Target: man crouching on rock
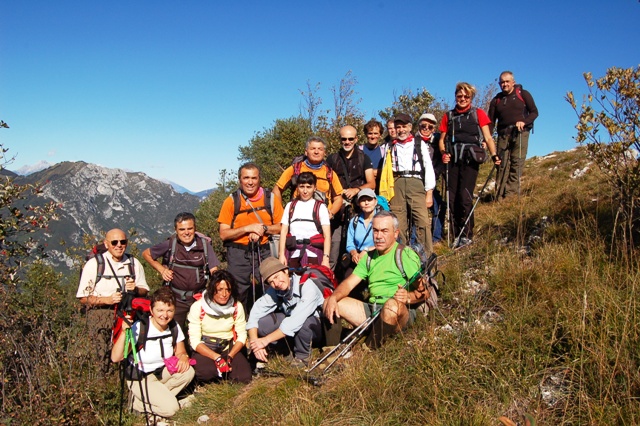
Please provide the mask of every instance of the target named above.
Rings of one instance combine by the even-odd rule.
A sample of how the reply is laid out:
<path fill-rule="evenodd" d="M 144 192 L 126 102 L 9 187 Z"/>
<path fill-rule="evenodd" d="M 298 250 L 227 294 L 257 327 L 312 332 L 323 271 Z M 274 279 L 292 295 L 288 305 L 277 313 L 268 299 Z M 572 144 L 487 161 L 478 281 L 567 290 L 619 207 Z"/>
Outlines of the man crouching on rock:
<path fill-rule="evenodd" d="M 325 301 L 323 309 L 326 317 L 331 323 L 342 318 L 357 327 L 363 323 L 382 307 L 380 313 L 381 325 L 375 323 L 367 342 L 372 347 L 378 347 L 386 335 L 397 333 L 407 326 L 412 324 L 416 317 L 416 310 L 412 307 L 425 301 L 429 294 L 421 280 L 407 290 L 405 286 L 406 281 L 396 263 L 395 255 L 398 244 L 396 240 L 399 233 L 398 219 L 393 213 L 382 210 L 373 217 L 373 233 L 375 250 L 363 256 L 350 276 L 340 283 L 333 294 Z M 421 264 L 419 256 L 410 248 L 402 248 L 401 261 L 407 277 L 411 278 L 420 270 Z M 369 279 L 369 304 L 347 296 L 364 279 Z"/>
<path fill-rule="evenodd" d="M 246 326 L 249 338 L 249 347 L 259 361 L 267 362 L 267 347 L 279 350 L 278 346 L 285 347 L 288 345 L 270 345 L 276 342 L 285 342 L 281 339 L 288 339 L 293 340 L 293 355 L 292 366 L 303 367 L 308 364 L 311 352 L 312 344 L 320 344 L 322 337 L 322 327 L 319 312 L 324 300 L 322 292 L 309 278 L 304 285 L 300 285 L 300 275 L 290 274 L 288 268 L 272 256 L 262 261 L 260 268 L 261 277 L 269 286 L 265 294 L 257 300 L 252 309 Z"/>

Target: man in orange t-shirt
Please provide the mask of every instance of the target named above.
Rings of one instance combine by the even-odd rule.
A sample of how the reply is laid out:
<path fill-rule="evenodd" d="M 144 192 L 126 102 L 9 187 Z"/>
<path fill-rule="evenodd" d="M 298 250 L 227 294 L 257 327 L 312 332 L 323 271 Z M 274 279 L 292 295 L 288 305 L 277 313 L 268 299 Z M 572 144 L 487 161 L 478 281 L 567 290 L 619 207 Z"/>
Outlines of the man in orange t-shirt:
<path fill-rule="evenodd" d="M 255 285 L 262 282 L 259 275 L 259 266 L 263 259 L 271 256 L 269 245 L 269 235 L 279 235 L 281 227 L 280 223 L 283 212 L 280 196 L 261 187 L 260 182 L 260 171 L 257 165 L 253 163 L 246 163 L 241 166 L 238 173 L 239 189 L 224 201 L 218 219 L 220 236 L 227 250 L 228 269 L 236 281 L 238 292 L 238 298 L 245 308 L 245 312 L 249 312 L 254 300 L 258 298 L 261 292 L 256 293 Z M 240 202 L 239 209 L 235 205 L 235 199 Z"/>

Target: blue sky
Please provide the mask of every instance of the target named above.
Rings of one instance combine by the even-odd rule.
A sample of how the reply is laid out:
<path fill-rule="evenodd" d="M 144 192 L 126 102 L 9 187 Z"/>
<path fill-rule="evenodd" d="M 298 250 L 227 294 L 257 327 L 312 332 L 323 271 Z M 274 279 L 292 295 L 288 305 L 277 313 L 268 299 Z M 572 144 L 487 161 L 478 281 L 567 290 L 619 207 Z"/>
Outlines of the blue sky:
<path fill-rule="evenodd" d="M 255 133 L 270 127 L 276 119 L 298 115 L 306 82 L 321 83 L 326 108 L 333 102 L 330 90 L 350 69 L 358 81 L 357 90 L 367 119 L 392 103 L 394 94 L 425 87 L 433 94 L 451 101 L 456 82 L 467 81 L 480 87 L 494 82 L 501 70 L 512 69 L 518 83 L 531 92 L 541 113 L 530 141 L 530 156 L 573 148 L 576 116 L 563 98 L 568 89 L 583 94 L 585 70 L 601 77 L 610 66 L 631 67 L 640 64 L 640 4 L 637 0 L 516 2 L 426 1 L 252 1 L 218 2 L 212 0 L 60 1 L 2 0 L 0 19 L 0 118 L 12 127 L 0 132 L 0 141 L 17 157 L 10 170 L 39 162 L 81 161 L 144 172 L 155 178 L 168 179 L 195 191 L 214 187 L 221 169 L 237 169 L 238 146 L 245 145 Z"/>

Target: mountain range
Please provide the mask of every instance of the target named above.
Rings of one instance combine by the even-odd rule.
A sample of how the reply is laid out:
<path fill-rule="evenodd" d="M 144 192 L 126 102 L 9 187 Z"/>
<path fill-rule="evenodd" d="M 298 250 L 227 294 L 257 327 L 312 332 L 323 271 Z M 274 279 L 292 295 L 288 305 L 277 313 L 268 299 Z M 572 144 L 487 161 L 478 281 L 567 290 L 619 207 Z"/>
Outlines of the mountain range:
<path fill-rule="evenodd" d="M 173 220 L 178 212 L 195 212 L 201 201 L 200 197 L 186 193 L 179 193 L 170 185 L 139 172 L 130 172 L 119 169 L 112 169 L 84 162 L 62 162 L 28 175 L 14 177 L 17 184 L 42 184 L 42 193 L 37 197 L 32 197 L 26 201 L 35 205 L 52 201 L 60 205 L 59 220 L 50 222 L 48 230 L 37 237 L 46 244 L 50 263 L 57 267 L 72 266 L 73 261 L 65 250 L 69 247 L 82 246 L 85 236 L 100 237 L 106 231 L 113 228 L 120 228 L 126 231 L 135 230 L 137 244 L 143 249 L 169 236 L 173 231 Z"/>

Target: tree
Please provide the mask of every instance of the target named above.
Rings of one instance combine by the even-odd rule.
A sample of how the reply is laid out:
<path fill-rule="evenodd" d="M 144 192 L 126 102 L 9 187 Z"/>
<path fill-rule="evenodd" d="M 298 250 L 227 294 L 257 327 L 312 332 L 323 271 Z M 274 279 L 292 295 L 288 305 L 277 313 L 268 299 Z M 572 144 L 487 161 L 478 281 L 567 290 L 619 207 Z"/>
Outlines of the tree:
<path fill-rule="evenodd" d="M 579 108 L 572 92 L 568 92 L 565 98 L 571 105 L 578 117 L 576 142 L 580 144 L 584 144 L 594 161 L 603 172 L 619 204 L 616 216 L 616 223 L 620 229 L 625 247 L 631 251 L 634 246 L 634 237 L 638 237 L 638 220 L 640 192 L 640 166 L 638 160 L 638 153 L 640 149 L 639 131 L 640 127 L 640 66 L 625 69 L 614 67 L 608 69 L 604 77 L 595 80 L 590 72 L 584 73 L 584 77 L 588 90 Z"/>
<path fill-rule="evenodd" d="M 30 194 L 38 195 L 43 191 L 40 185 L 19 185 L 15 184 L 12 177 L 6 176 L 0 176 L 0 282 L 6 285 L 11 284 L 15 285 L 19 280 L 20 270 L 29 262 L 44 256 L 44 247 L 30 235 L 38 230 L 47 228 L 49 221 L 56 218 L 57 205 L 53 202 L 37 205 L 26 204 L 22 201 Z M 9 150 L 0 143 L 0 171 L 12 162 L 14 158 L 7 158 L 6 154 Z M 8 128 L 7 124 L 0 120 L 0 128 Z"/>
<path fill-rule="evenodd" d="M 219 226 L 217 221 L 223 202 L 237 187 L 238 183 L 236 178 L 236 174 L 225 169 L 220 171 L 218 185 L 201 204 L 195 214 L 197 221 L 199 231 L 204 233 L 212 238 L 212 245 L 218 257 L 221 262 L 226 260 L 226 253 L 219 235 Z"/>
<path fill-rule="evenodd" d="M 430 112 L 434 114 L 439 121 L 447 108 L 443 100 L 437 100 L 427 89 L 423 87 L 414 94 L 411 89 L 406 89 L 398 96 L 394 95 L 394 99 L 392 105 L 379 112 L 379 116 L 385 123 L 390 119 L 399 113 L 405 113 L 410 115 L 415 124 L 422 113 Z"/>

